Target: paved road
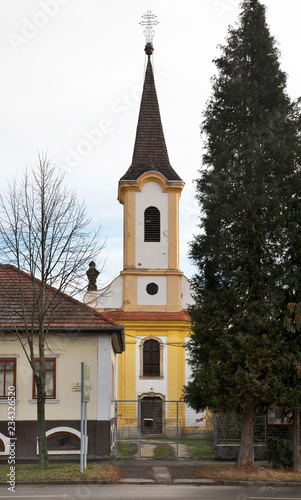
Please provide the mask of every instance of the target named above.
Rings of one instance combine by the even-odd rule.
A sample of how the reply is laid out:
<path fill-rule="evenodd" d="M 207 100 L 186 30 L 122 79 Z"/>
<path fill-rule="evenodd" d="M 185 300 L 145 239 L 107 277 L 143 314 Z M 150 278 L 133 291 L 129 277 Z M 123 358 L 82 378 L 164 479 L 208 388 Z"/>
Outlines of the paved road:
<path fill-rule="evenodd" d="M 16 487 L 16 492 L 14 493 L 8 491 L 6 486 L 0 486 L 0 499 L 33 500 L 146 500 L 159 500 L 163 499 L 182 500 L 281 500 L 301 500 L 301 487 L 286 487 L 270 489 L 266 487 L 250 486 L 246 487 L 234 486 L 197 486 L 151 485 L 83 485 L 39 486 L 35 485 L 31 486 L 20 485 Z"/>

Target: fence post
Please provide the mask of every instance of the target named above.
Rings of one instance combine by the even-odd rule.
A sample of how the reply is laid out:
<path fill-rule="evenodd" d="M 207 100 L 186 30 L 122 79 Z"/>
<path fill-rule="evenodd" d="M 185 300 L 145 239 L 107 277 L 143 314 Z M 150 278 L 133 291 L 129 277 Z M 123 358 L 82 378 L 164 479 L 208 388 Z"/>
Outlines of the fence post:
<path fill-rule="evenodd" d="M 215 413 L 213 418 L 214 434 L 214 456 L 216 459 L 217 455 L 217 442 L 218 438 L 217 433 L 218 433 L 217 424 L 217 417 Z"/>
<path fill-rule="evenodd" d="M 138 403 L 138 430 L 137 442 L 138 448 L 138 458 L 140 461 L 141 457 L 141 399 L 137 401 Z"/>
<path fill-rule="evenodd" d="M 178 401 L 176 402 L 177 404 L 177 458 L 179 458 L 179 431 L 178 433 L 179 425 L 179 418 L 178 405 Z"/>
<path fill-rule="evenodd" d="M 114 457 L 117 458 L 117 431 L 118 413 L 118 404 L 117 400 L 115 400 L 114 409 Z"/>

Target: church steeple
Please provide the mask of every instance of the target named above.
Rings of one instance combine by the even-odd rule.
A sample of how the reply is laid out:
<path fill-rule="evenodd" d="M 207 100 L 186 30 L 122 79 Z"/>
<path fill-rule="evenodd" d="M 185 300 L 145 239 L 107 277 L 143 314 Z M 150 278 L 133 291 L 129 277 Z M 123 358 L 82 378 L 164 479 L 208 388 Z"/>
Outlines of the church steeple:
<path fill-rule="evenodd" d="M 148 56 L 148 61 L 146 71 L 136 134 L 133 156 L 131 165 L 124 176 L 120 180 L 122 181 L 137 180 L 139 176 L 146 172 L 152 171 L 156 171 L 164 175 L 170 181 L 182 181 L 170 164 L 161 119 L 155 84 L 151 59 L 153 48 L 151 43 L 147 43 L 145 50 Z"/>
<path fill-rule="evenodd" d="M 132 164 L 123 177 L 119 180 L 118 199 L 123 206 L 123 269 L 118 278 L 112 282 L 108 299 L 104 299 L 102 308 L 121 310 L 126 313 L 178 313 L 182 311 L 189 293 L 189 284 L 180 269 L 179 262 L 179 202 L 184 183 L 170 165 L 160 114 L 154 79 L 151 57 L 153 52 L 152 37 L 152 24 L 157 23 L 153 14 L 149 10 L 146 16 L 142 16 L 146 21 L 142 23 L 146 28 L 145 32 L 147 36 L 145 51 L 148 58 L 133 155 Z"/>
<path fill-rule="evenodd" d="M 123 240 L 124 244 L 122 282 L 123 309 L 127 311 L 152 310 L 174 312 L 181 310 L 181 287 L 182 273 L 179 268 L 179 200 L 184 183 L 170 164 L 161 119 L 155 84 L 151 58 L 153 52 L 151 23 L 155 23 L 153 14 L 148 10 L 145 23 L 147 37 L 145 51 L 148 58 L 136 134 L 133 156 L 131 166 L 119 181 L 118 200 L 124 205 L 124 223 Z"/>
<path fill-rule="evenodd" d="M 133 155 L 131 165 L 120 181 L 136 181 L 143 173 L 154 171 L 163 174 L 168 181 L 182 181 L 170 164 L 161 119 L 155 84 L 151 58 L 154 50 L 152 42 L 154 33 L 153 26 L 158 24 L 156 17 L 151 11 L 147 11 L 140 24 L 145 27 L 144 33 L 146 38 L 146 42 L 145 51 L 148 58 L 138 121 Z"/>

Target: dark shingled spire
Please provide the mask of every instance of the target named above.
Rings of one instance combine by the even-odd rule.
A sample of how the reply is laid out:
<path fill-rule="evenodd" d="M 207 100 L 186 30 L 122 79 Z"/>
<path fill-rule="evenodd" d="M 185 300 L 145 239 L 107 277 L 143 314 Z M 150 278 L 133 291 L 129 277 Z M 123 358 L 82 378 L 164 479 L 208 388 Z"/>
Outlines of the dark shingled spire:
<path fill-rule="evenodd" d="M 137 180 L 139 176 L 148 171 L 156 171 L 162 173 L 168 180 L 175 181 L 182 181 L 170 164 L 162 126 L 153 73 L 152 65 L 150 59 L 153 49 L 152 44 L 147 44 L 145 50 L 148 56 L 148 62 L 146 70 L 137 128 L 135 144 L 131 166 L 120 180 Z"/>

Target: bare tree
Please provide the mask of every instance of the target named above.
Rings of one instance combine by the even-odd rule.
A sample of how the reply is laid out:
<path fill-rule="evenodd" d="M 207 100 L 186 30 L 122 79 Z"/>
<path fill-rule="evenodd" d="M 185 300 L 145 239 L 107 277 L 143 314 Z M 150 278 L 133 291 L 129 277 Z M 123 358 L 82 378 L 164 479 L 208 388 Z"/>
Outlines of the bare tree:
<path fill-rule="evenodd" d="M 17 300 L 14 296 L 14 310 L 7 311 L 15 322 L 17 310 L 18 322 L 24 324 L 22 333 L 14 328 L 31 367 L 36 385 L 39 453 L 40 469 L 47 468 L 48 463 L 47 444 L 45 432 L 45 346 L 47 342 L 47 335 L 52 324 L 59 316 L 59 298 L 61 291 L 73 296 L 81 292 L 86 284 L 84 278 L 89 262 L 97 258 L 104 244 L 99 244 L 99 229 L 91 232 L 88 228 L 91 221 L 87 218 L 84 204 L 79 203 L 74 192 L 64 186 L 64 176 L 44 155 L 39 155 L 38 164 L 29 171 L 26 171 L 20 181 L 16 179 L 9 185 L 5 196 L 0 196 L 0 247 L 2 264 L 13 264 L 18 270 L 18 287 Z M 28 281 L 24 290 L 23 270 L 30 275 L 31 291 L 28 290 Z M 35 361 L 35 348 L 39 354 L 39 367 Z M 6 303 L 11 305 L 6 293 Z M 28 308 L 28 296 L 30 296 L 30 308 Z"/>

